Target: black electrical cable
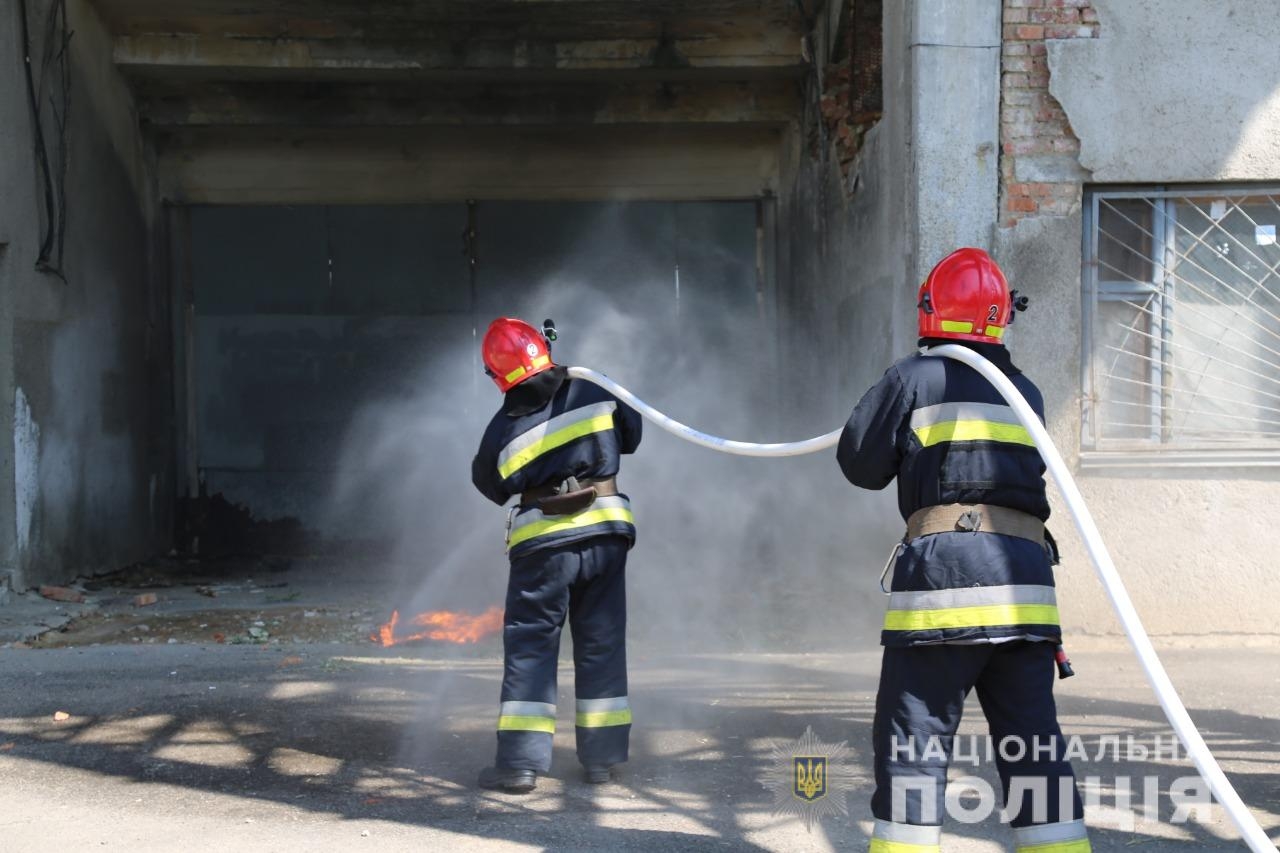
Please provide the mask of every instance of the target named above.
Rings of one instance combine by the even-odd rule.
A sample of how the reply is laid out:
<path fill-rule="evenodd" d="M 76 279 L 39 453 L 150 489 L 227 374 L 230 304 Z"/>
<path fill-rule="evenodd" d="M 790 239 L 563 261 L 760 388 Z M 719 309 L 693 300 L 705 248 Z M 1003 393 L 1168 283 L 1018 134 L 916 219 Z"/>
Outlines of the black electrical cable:
<path fill-rule="evenodd" d="M 40 170 L 46 209 L 52 217 L 54 196 L 50 171 L 39 114 L 39 104 L 35 89 L 31 63 L 31 51 L 28 24 L 27 0 L 19 0 L 19 9 L 25 76 L 37 160 Z M 52 229 L 45 225 L 36 265 L 38 269 L 47 264 L 53 241 Z"/>
<path fill-rule="evenodd" d="M 66 194 L 66 180 L 69 163 L 69 137 L 67 132 L 70 113 L 71 87 L 69 49 L 72 34 L 67 26 L 66 0 L 56 0 L 49 13 L 45 37 L 45 58 L 42 70 L 42 80 L 48 76 L 50 67 L 56 64 L 61 110 L 55 96 L 50 93 L 49 103 L 58 134 L 58 144 L 55 187 L 57 209 L 56 244 L 57 270 L 61 271 L 63 267 L 67 215 Z M 57 34 L 57 52 L 53 54 L 51 47 Z"/>
<path fill-rule="evenodd" d="M 58 53 L 53 57 L 58 60 L 61 81 L 63 113 L 58 115 L 56 102 L 52 102 L 55 118 L 61 132 L 58 176 L 56 180 L 50 163 L 32 65 L 27 2 L 18 0 L 24 72 L 32 125 L 33 145 L 38 167 L 45 214 L 41 229 L 40 247 L 35 264 L 37 270 L 64 277 L 61 267 L 63 240 L 66 225 L 65 180 L 68 159 L 65 132 L 70 96 L 67 51 L 70 35 L 66 29 L 65 0 L 57 0 L 51 10 L 42 73 L 49 63 L 53 27 L 61 20 L 61 38 Z"/>

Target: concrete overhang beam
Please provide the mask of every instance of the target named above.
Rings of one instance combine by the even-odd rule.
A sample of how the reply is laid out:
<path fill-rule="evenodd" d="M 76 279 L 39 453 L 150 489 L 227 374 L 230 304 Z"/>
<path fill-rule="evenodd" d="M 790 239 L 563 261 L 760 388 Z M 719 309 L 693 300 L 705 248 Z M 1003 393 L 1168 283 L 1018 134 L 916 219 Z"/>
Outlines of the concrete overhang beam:
<path fill-rule="evenodd" d="M 563 40 L 533 36 L 445 34 L 435 38 L 386 40 L 285 38 L 165 33 L 117 36 L 114 47 L 114 62 L 127 76 L 171 78 L 178 74 L 207 79 L 382 79 L 407 76 L 499 78 L 516 74 L 554 77 L 567 74 L 594 76 L 604 73 L 643 75 L 659 79 L 794 77 L 803 72 L 799 32 L 772 21 L 730 23 L 691 29 L 689 36 L 601 37 Z"/>
<path fill-rule="evenodd" d="M 780 125 L 795 121 L 800 113 L 799 91 L 787 80 L 751 83 L 710 81 L 694 83 L 631 83 L 607 87 L 455 85 L 451 87 L 377 84 L 209 84 L 194 92 L 179 88 L 145 87 L 138 93 L 139 114 L 151 128 L 218 126 L 233 127 L 330 127 L 399 126 L 692 124 L 697 123 Z"/>
<path fill-rule="evenodd" d="M 399 204 L 472 199 L 537 200 L 716 200 L 757 197 L 778 192 L 780 129 L 758 127 L 701 125 L 669 127 L 513 128 L 362 128 L 297 130 L 253 128 L 182 129 L 159 139 L 159 193 L 167 201 L 192 204 Z"/>

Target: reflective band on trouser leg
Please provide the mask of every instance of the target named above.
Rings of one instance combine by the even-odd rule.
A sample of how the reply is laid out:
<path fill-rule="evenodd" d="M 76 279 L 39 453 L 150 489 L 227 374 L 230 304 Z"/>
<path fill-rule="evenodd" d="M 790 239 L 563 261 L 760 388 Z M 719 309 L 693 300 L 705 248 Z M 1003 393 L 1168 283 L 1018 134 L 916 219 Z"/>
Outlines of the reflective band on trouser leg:
<path fill-rule="evenodd" d="M 1091 846 L 1083 819 L 1014 828 L 1016 848 L 1017 853 L 1091 853 Z"/>
<path fill-rule="evenodd" d="M 993 627 L 1019 625 L 1059 625 L 1055 588 L 1041 585 L 1002 585 L 985 587 L 970 587 L 942 590 L 892 592 L 884 621 L 884 630 L 915 631 L 978 627 Z"/>
<path fill-rule="evenodd" d="M 892 822 L 876 819 L 869 853 L 940 853 L 941 828 L 937 826 L 924 826 Z"/>
<path fill-rule="evenodd" d="M 613 698 L 577 700 L 576 726 L 584 728 L 599 728 L 632 724 L 632 715 L 627 696 Z"/>
<path fill-rule="evenodd" d="M 920 408 L 912 412 L 909 426 L 923 446 L 928 447 L 943 442 L 966 441 L 994 441 L 1035 447 L 1030 435 L 1009 406 L 994 404 L 968 403 L 945 403 Z"/>
<path fill-rule="evenodd" d="M 497 725 L 498 731 L 520 731 L 553 734 L 555 730 L 556 716 L 556 705 L 548 703 L 519 701 L 501 702 L 500 714 Z"/>
<path fill-rule="evenodd" d="M 613 417 L 617 404 L 610 401 L 582 407 L 558 415 L 516 437 L 498 455 L 498 469 L 501 477 L 505 479 L 540 456 L 586 435 L 609 430 L 615 426 Z"/>
<path fill-rule="evenodd" d="M 627 499 L 619 495 L 597 498 L 585 511 L 566 516 L 546 516 L 538 510 L 530 510 L 517 516 L 511 528 L 508 539 L 508 550 L 537 537 L 560 534 L 611 521 L 634 524 L 634 517 Z"/>
<path fill-rule="evenodd" d="M 577 700 L 576 731 L 577 750 L 579 759 L 584 765 L 601 765 L 610 766 L 626 761 L 628 756 L 632 715 L 627 696 L 610 698 L 594 699 L 581 699 Z"/>

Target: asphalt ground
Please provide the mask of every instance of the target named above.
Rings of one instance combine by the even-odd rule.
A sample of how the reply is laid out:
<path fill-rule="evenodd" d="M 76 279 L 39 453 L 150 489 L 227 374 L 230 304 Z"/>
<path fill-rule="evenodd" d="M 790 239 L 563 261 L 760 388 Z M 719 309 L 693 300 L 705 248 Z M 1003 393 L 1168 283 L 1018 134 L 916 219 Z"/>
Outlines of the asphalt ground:
<path fill-rule="evenodd" d="M 81 647 L 0 649 L 0 851 L 14 851 L 546 850 L 864 850 L 870 833 L 868 745 L 879 653 L 693 655 L 633 648 L 631 692 L 635 716 L 631 761 L 612 784 L 592 787 L 580 781 L 573 748 L 571 667 L 562 666 L 560 720 L 552 772 L 530 796 L 504 795 L 474 789 L 475 773 L 492 758 L 500 670 L 498 645 L 378 647 L 373 644 L 131 642 Z M 1074 763 L 1101 799 L 1089 812 L 1095 851 L 1244 850 L 1219 806 L 1175 824 L 1171 795 L 1195 775 L 1189 761 L 1154 754 L 1155 737 L 1172 737 L 1135 661 L 1118 642 L 1073 652 L 1079 676 L 1057 684 L 1062 724 L 1087 748 L 1089 760 Z M 1273 839 L 1280 837 L 1280 648 L 1175 648 L 1162 654 L 1177 687 L 1225 769 Z M 848 812 L 804 821 L 776 811 L 770 775 L 807 727 L 826 743 L 847 742 L 848 753 L 830 775 L 826 803 L 844 802 Z M 994 815 L 977 823 L 947 820 L 944 851 L 1011 850 L 1009 830 Z M 992 766 L 953 765 L 952 779 L 970 775 L 994 783 Z M 971 699 L 961 737 L 984 733 L 980 710 Z M 1129 760 L 1123 746 L 1130 735 L 1148 754 Z M 1114 736 L 1122 747 L 1096 762 L 1096 752 Z M 1134 790 L 1132 804 L 1116 806 L 1116 787 Z"/>

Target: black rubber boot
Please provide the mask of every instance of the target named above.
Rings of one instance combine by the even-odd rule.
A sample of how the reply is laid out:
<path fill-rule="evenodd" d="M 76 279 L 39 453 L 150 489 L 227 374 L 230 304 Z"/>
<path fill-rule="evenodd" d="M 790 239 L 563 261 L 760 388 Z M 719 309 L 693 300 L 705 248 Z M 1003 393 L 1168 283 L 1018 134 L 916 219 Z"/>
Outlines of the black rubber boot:
<path fill-rule="evenodd" d="M 524 770 L 502 767 L 488 767 L 481 771 L 477 783 L 480 788 L 491 790 L 499 790 L 511 793 L 525 793 L 535 790 L 537 775 L 533 770 Z"/>
<path fill-rule="evenodd" d="M 607 765 L 584 765 L 584 780 L 589 784 L 601 784 L 608 783 L 612 779 L 611 766 Z"/>

